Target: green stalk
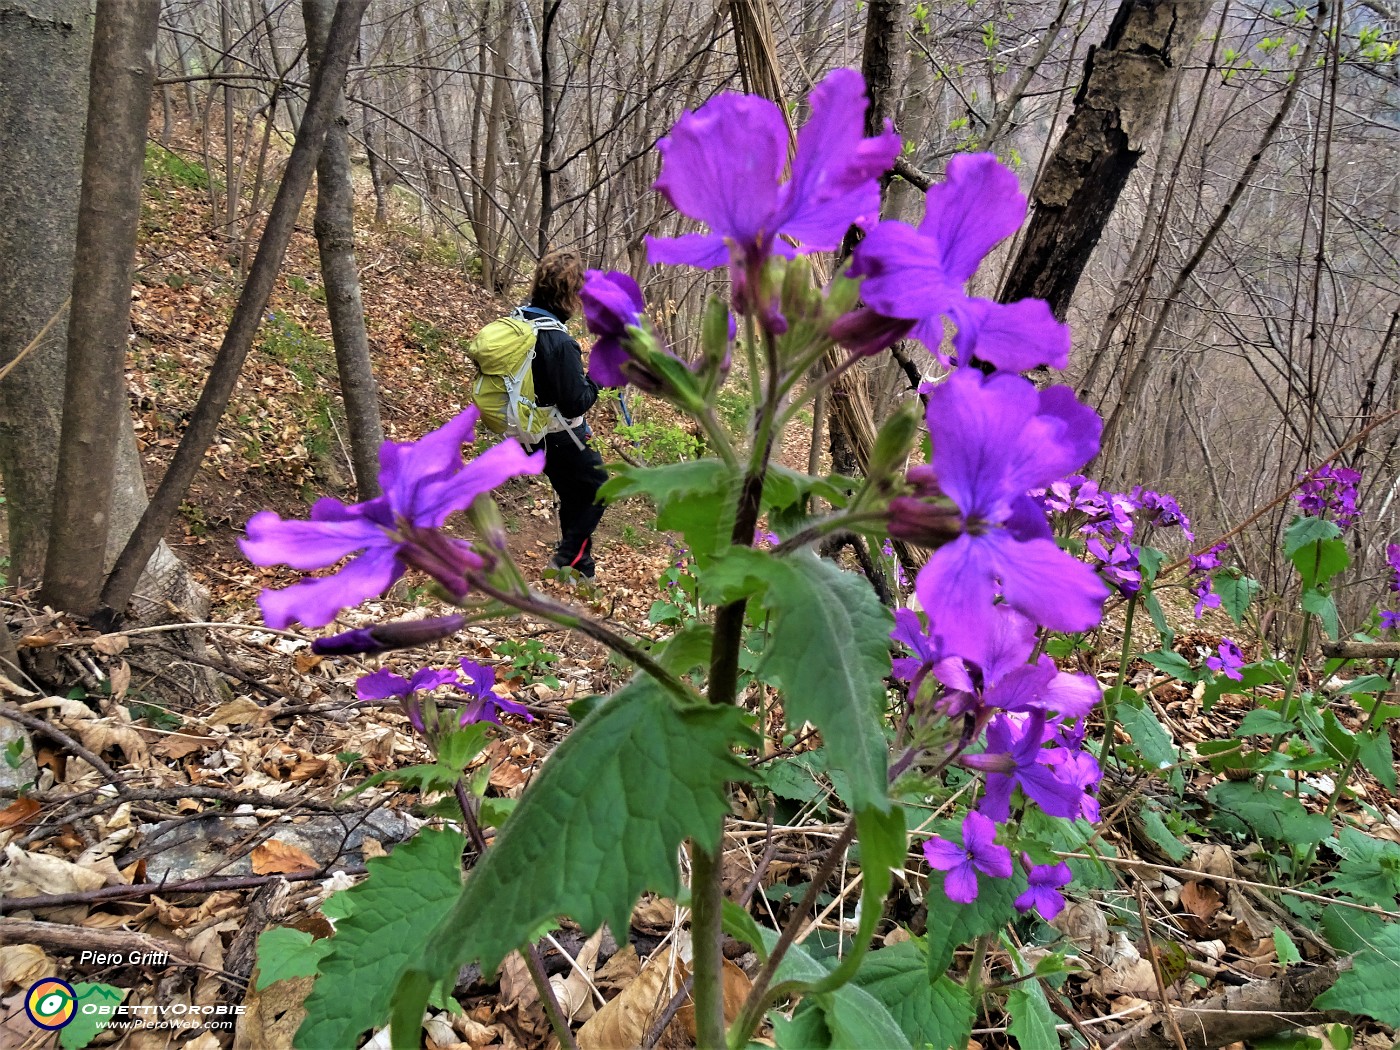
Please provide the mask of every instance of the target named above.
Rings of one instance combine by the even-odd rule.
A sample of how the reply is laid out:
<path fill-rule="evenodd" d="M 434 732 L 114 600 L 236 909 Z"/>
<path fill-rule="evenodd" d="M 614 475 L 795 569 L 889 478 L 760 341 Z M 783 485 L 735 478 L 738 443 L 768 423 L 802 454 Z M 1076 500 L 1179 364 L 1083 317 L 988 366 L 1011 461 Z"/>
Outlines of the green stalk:
<path fill-rule="evenodd" d="M 1282 718 L 1287 721 L 1293 720 L 1292 702 L 1296 692 L 1303 659 L 1310 642 L 1312 619 L 1312 614 L 1305 612 L 1298 645 L 1280 711 Z M 1273 735 L 1269 751 L 1277 752 L 1286 733 L 1280 732 Z"/>
<path fill-rule="evenodd" d="M 722 838 L 713 852 L 692 841 L 691 918 L 693 954 L 692 963 L 697 1033 L 697 1047 L 701 1050 L 726 1050 L 722 986 L 722 912 L 723 898 L 721 850 Z"/>
<path fill-rule="evenodd" d="M 1099 758 L 1100 768 L 1105 768 L 1112 751 L 1113 736 L 1116 725 L 1116 712 L 1117 698 L 1125 683 L 1131 648 L 1132 630 L 1138 598 L 1138 594 L 1134 594 L 1129 597 L 1125 613 L 1124 633 L 1113 699 L 1105 701 L 1105 717 L 1104 736 Z"/>

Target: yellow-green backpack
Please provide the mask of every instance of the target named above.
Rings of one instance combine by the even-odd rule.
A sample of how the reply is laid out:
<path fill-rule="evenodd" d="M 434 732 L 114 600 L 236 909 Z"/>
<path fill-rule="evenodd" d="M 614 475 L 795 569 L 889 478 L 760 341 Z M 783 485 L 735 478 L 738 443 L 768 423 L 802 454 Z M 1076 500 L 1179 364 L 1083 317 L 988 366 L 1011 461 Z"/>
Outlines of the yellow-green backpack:
<path fill-rule="evenodd" d="M 472 387 L 472 398 L 479 410 L 481 424 L 494 433 L 515 438 L 526 444 L 539 445 L 547 433 L 568 431 L 580 421 L 567 421 L 555 407 L 536 405 L 532 367 L 539 330 L 549 329 L 566 332 L 564 325 L 552 317 L 527 316 L 518 307 L 511 315 L 488 324 L 465 345 L 465 351 L 480 372 Z"/>

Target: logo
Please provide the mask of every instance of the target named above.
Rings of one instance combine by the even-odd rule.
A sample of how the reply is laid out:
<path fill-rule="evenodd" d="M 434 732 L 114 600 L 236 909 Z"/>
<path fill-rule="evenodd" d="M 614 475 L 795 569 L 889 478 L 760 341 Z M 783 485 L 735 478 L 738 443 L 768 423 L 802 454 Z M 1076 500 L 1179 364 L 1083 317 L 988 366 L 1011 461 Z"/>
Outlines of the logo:
<path fill-rule="evenodd" d="M 25 1007 L 29 1018 L 35 1026 L 48 1030 L 61 1029 L 71 1022 L 75 1013 L 77 997 L 74 989 L 69 983 L 57 978 L 45 978 L 32 985 L 26 994 Z"/>

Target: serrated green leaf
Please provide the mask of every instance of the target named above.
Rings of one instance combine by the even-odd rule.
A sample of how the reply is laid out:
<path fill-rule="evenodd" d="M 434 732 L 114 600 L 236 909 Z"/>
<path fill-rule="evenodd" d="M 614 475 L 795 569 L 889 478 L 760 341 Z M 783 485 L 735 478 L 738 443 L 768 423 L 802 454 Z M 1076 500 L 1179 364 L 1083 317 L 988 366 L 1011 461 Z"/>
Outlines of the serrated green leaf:
<path fill-rule="evenodd" d="M 1146 587 L 1141 593 L 1141 600 L 1155 628 L 1161 637 L 1162 644 L 1165 648 L 1171 645 L 1175 637 L 1174 632 L 1169 625 L 1164 612 L 1154 590 Z"/>
<path fill-rule="evenodd" d="M 852 980 L 882 1003 L 911 1043 L 916 1046 L 963 1047 L 967 1043 L 975 1014 L 975 1004 L 965 988 L 943 975 L 930 983 L 924 949 L 912 939 L 869 953 Z"/>
<path fill-rule="evenodd" d="M 930 872 L 929 888 L 927 896 L 928 928 L 926 943 L 928 954 L 928 978 L 932 983 L 945 974 L 958 947 L 999 928 L 1015 916 L 1014 899 L 1025 887 L 1025 878 L 1019 874 L 1010 879 L 983 878 L 979 880 L 978 897 L 968 904 L 948 900 L 943 888 L 944 876 L 942 872 Z"/>
<path fill-rule="evenodd" d="M 1132 739 L 1135 761 L 1139 759 L 1141 768 L 1152 770 L 1159 770 L 1173 765 L 1179 761 L 1180 757 L 1170 735 L 1150 708 L 1129 703 L 1120 705 L 1117 710 L 1119 722 Z"/>
<path fill-rule="evenodd" d="M 1302 961 L 1302 956 L 1294 942 L 1287 932 L 1280 927 L 1275 927 L 1273 934 L 1277 960 L 1281 965 L 1286 966 Z"/>
<path fill-rule="evenodd" d="M 1338 833 L 1337 849 L 1343 856 L 1337 868 L 1324 884 L 1330 893 L 1348 895 L 1359 903 L 1370 904 L 1392 900 L 1400 891 L 1400 844 L 1375 838 L 1355 829 L 1344 827 Z"/>
<path fill-rule="evenodd" d="M 255 990 L 262 990 L 276 981 L 297 977 L 312 976 L 317 973 L 320 961 L 330 950 L 331 940 L 327 938 L 313 940 L 311 934 L 291 928 L 279 927 L 265 931 L 258 937 L 256 947 L 257 971 Z"/>
<path fill-rule="evenodd" d="M 1276 789 L 1259 790 L 1252 782 L 1225 782 L 1212 788 L 1207 795 L 1217 811 L 1212 821 L 1231 830 L 1240 830 L 1231 823 L 1241 824 L 1249 831 L 1270 842 L 1289 843 L 1295 846 L 1308 846 L 1322 841 L 1332 834 L 1332 824 L 1322 813 L 1308 813 L 1295 798 Z"/>
<path fill-rule="evenodd" d="M 1248 713 L 1234 733 L 1235 738 L 1242 738 L 1254 735 L 1272 736 L 1276 734 L 1293 732 L 1297 728 L 1293 721 L 1285 718 L 1276 711 L 1266 708 L 1257 708 Z"/>
<path fill-rule="evenodd" d="M 1289 556 L 1301 576 L 1304 590 L 1313 590 L 1324 586 L 1349 565 L 1350 557 L 1344 541 L 1338 538 L 1330 538 L 1303 546 Z"/>
<path fill-rule="evenodd" d="M 626 931 L 632 905 L 646 889 L 673 898 L 681 886 L 676 850 L 687 837 L 711 838 L 728 808 L 726 782 L 752 779 L 748 768 L 735 758 L 730 748 L 745 735 L 744 713 L 735 707 L 705 706 L 677 707 L 650 678 L 637 677 L 580 723 L 554 752 L 498 834 L 496 842 L 471 873 L 454 907 L 433 935 L 424 954 L 424 970 L 431 975 L 444 975 L 475 959 L 490 973 L 544 922 L 568 914 L 590 933 L 606 921 L 615 930 Z"/>
<path fill-rule="evenodd" d="M 1304 590 L 1301 600 L 1301 606 L 1304 611 L 1317 616 L 1329 638 L 1335 639 L 1339 636 L 1340 630 L 1338 613 L 1335 601 L 1331 595 L 1315 589 Z"/>
<path fill-rule="evenodd" d="M 1221 607 L 1237 625 L 1243 622 L 1249 606 L 1259 588 L 1258 582 L 1250 577 L 1238 575 L 1231 572 L 1219 572 L 1212 577 L 1212 590 L 1221 598 Z"/>
<path fill-rule="evenodd" d="M 883 1050 L 912 1050 L 908 1040 L 898 1024 L 882 1003 L 864 989 L 854 984 L 847 984 L 831 992 L 814 998 L 824 1005 L 827 1025 L 831 1032 L 833 1045 L 845 1048 L 879 1048 Z"/>
<path fill-rule="evenodd" d="M 1012 1014 L 1008 1032 L 1016 1041 L 1021 1050 L 1049 1050 L 1060 1045 L 1056 1016 L 1050 1006 L 1043 989 L 1037 980 L 1029 980 L 1017 984 L 1010 992 L 1008 998 L 1008 1011 Z"/>
<path fill-rule="evenodd" d="M 765 477 L 762 495 L 762 502 L 765 509 L 783 510 L 798 504 L 805 496 L 815 495 L 838 507 L 845 505 L 845 497 L 855 488 L 855 481 L 839 476 L 817 477 L 785 467 L 776 463 L 770 463 Z"/>
<path fill-rule="evenodd" d="M 1400 985 L 1400 924 L 1386 924 L 1369 937 L 1364 947 L 1354 955 L 1350 969 L 1342 973 L 1334 985 L 1315 1000 L 1313 1005 L 1318 1009 L 1343 1011 L 1367 1016 L 1393 1027 L 1400 1026 L 1400 998 L 1395 991 Z"/>
<path fill-rule="evenodd" d="M 420 955 L 423 943 L 460 895 L 463 836 L 454 832 L 425 831 L 397 847 L 387 856 L 368 861 L 368 879 L 331 899 L 342 898 L 336 932 L 319 967 L 319 976 L 305 1004 L 307 1015 L 295 1038 L 299 1047 L 355 1046 L 361 1033 L 387 1021 L 395 988 L 403 971 Z"/>
<path fill-rule="evenodd" d="M 742 476 L 741 472 L 718 461 L 705 459 L 654 467 L 615 466 L 616 473 L 599 491 L 599 497 L 609 502 L 632 495 L 646 495 L 657 509 L 657 524 L 660 529 L 679 531 L 684 535 L 692 553 L 702 562 L 730 545 Z"/>
<path fill-rule="evenodd" d="M 1160 814 L 1155 809 L 1144 808 L 1141 814 L 1144 830 L 1150 840 L 1170 858 L 1179 865 L 1191 855 L 1191 848 L 1184 843 L 1168 828 Z"/>
<path fill-rule="evenodd" d="M 1190 663 L 1176 652 L 1168 650 L 1161 650 L 1144 654 L 1143 658 L 1158 669 L 1180 680 L 1189 682 L 1195 680 L 1196 674 Z"/>
<path fill-rule="evenodd" d="M 1296 516 L 1285 530 L 1284 552 L 1286 557 L 1293 559 L 1295 554 L 1312 544 L 1341 536 L 1341 530 L 1337 525 L 1324 519 L 1302 516 Z"/>
<path fill-rule="evenodd" d="M 797 1009 L 790 1020 L 776 1013 L 769 1015 L 773 1026 L 774 1042 L 779 1050 L 832 1050 L 835 1046 L 832 1034 L 827 1024 L 825 1011 L 814 1000 L 806 1002 Z"/>
<path fill-rule="evenodd" d="M 764 764 L 760 769 L 762 783 L 777 796 L 804 804 L 812 802 L 827 792 L 817 778 L 825 769 L 825 756 L 821 748 L 813 751 L 779 758 Z"/>
<path fill-rule="evenodd" d="M 692 621 L 680 629 L 654 651 L 655 658 L 666 669 L 674 674 L 683 675 L 709 664 L 713 636 L 713 625 L 698 621 Z"/>
<path fill-rule="evenodd" d="M 886 702 L 884 680 L 890 671 L 889 634 L 893 619 L 863 578 L 847 572 L 805 550 L 781 559 L 750 549 L 734 548 L 702 574 L 701 590 L 720 595 L 762 593 L 761 602 L 772 618 L 771 636 L 765 652 L 767 675 L 782 683 L 784 710 L 791 725 L 811 722 L 821 730 L 829 767 L 847 774 L 850 797 L 845 800 L 856 808 L 888 809 L 887 772 L 888 745 L 881 720 Z"/>
<path fill-rule="evenodd" d="M 1388 730 L 1366 732 L 1359 737 L 1359 756 L 1362 764 L 1388 791 L 1395 792 L 1398 786 L 1392 745 Z"/>
<path fill-rule="evenodd" d="M 60 1031 L 59 1044 L 62 1050 L 81 1050 L 91 1042 L 101 1030 L 109 1026 L 115 1018 L 115 1011 L 128 994 L 127 990 L 100 983 L 89 983 L 82 982 L 73 984 L 76 1005 L 72 1020 Z"/>

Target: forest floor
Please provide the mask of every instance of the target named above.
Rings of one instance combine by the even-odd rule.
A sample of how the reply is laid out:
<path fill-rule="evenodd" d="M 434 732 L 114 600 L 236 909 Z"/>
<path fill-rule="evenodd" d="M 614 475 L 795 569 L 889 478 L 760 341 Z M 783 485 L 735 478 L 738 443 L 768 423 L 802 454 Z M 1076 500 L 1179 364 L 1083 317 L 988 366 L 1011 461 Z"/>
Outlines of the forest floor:
<path fill-rule="evenodd" d="M 213 598 L 199 678 L 191 678 L 188 652 L 168 645 L 169 627 L 103 636 L 19 599 L 11 609 L 32 678 L 0 687 L 35 723 L 27 789 L 0 804 L 0 891 L 0 1047 L 47 1047 L 57 1038 L 30 1026 L 21 1007 L 26 988 L 48 974 L 124 989 L 128 1005 L 244 1006 L 236 1028 L 99 1032 L 93 1046 L 289 1047 L 311 979 L 294 976 L 254 989 L 255 937 L 270 926 L 330 933 L 319 904 L 430 819 L 439 800 L 389 783 L 345 797 L 368 776 L 430 759 L 399 709 L 355 704 L 354 681 L 373 667 L 451 666 L 461 656 L 489 663 L 536 720 L 507 719 L 507 731 L 482 757 L 490 797 L 516 798 L 571 726 L 570 703 L 615 687 L 623 673 L 599 646 L 528 618 L 477 625 L 433 651 L 361 661 L 323 659 L 310 653 L 308 633 L 263 628 L 253 601 L 260 588 L 291 583 L 294 573 L 250 566 L 235 545 L 249 516 L 264 507 L 299 517 L 319 495 L 353 499 L 335 369 L 308 204 L 258 340 L 204 467 L 167 538 Z M 1306 960 L 1323 963 L 1332 952 L 1278 903 L 1267 862 L 1245 844 L 1198 835 L 1169 851 L 1143 827 L 1143 802 L 1161 791 L 1158 778 L 1116 773 L 1106 780 L 1098 844 L 1110 876 L 1081 892 L 1056 927 L 1075 944 L 1081 969 L 1051 997 L 1064 1037 L 1082 1046 L 1110 1042 L 1164 1000 L 1190 1004 L 1283 975 L 1275 930 L 1285 930 Z M 206 173 L 188 140 L 150 148 L 128 383 L 143 455 L 153 481 L 172 455 L 238 294 L 238 245 L 215 222 Z M 393 440 L 414 440 L 464 408 L 471 369 L 457 343 L 509 308 L 470 280 L 454 252 L 418 228 L 403 209 L 383 226 L 365 219 L 357 251 L 386 431 Z M 796 762 L 775 810 L 742 792 L 724 863 L 732 891 L 753 885 L 751 909 L 762 925 L 779 925 L 802 894 L 842 816 L 824 778 Z M 643 899 L 626 937 L 585 943 L 567 927 L 546 944 L 546 964 L 578 1027 L 605 1000 L 624 995 L 641 1016 L 668 996 L 645 964 L 683 933 L 685 912 L 669 900 Z M 648 618 L 680 553 L 678 538 L 656 531 L 649 507 L 634 501 L 610 508 L 598 535 L 599 583 L 571 594 L 559 581 L 542 581 L 625 631 L 647 639 L 665 633 Z M 496 982 L 465 972 L 456 992 L 462 1012 L 435 1014 L 426 1037 L 431 1048 L 543 1046 L 552 1042 L 534 989 L 521 967 L 509 962 Z M 1227 697 L 1212 708 L 1144 661 L 1132 663 L 1128 681 L 1149 694 L 1183 758 L 1184 792 L 1198 798 L 1215 778 L 1188 761 L 1198 742 L 1228 738 L 1249 709 L 1244 697 Z M 557 535 L 550 489 L 542 478 L 511 482 L 501 500 L 513 555 L 537 579 Z M 684 446 L 685 430 L 661 406 L 639 400 L 632 410 L 653 427 L 643 449 L 619 433 L 616 401 L 592 415 L 609 459 Z M 441 612 L 425 588 L 408 583 L 342 618 L 342 626 Z M 854 897 L 853 871 L 845 870 L 808 931 L 813 951 L 834 951 Z M 884 940 L 891 944 L 926 925 L 920 871 L 900 878 Z M 1229 621 L 1193 622 L 1188 602 L 1171 603 L 1178 652 L 1193 662 L 1214 648 Z M 1122 613 L 1070 661 L 1110 683 L 1114 679 Z M 970 1046 L 1010 1047 L 1005 1016 L 980 1018 Z M 1369 776 L 1356 786 L 1375 811 L 1396 815 L 1397 801 Z M 803 466 L 810 429 L 785 434 L 784 460 Z M 662 1045 L 689 1045 L 683 1017 L 668 1027 Z M 1362 1026 L 1357 1045 L 1390 1046 L 1380 1028 Z M 774 744 L 773 759 L 797 758 L 809 742 Z M 1400 816 L 1371 834 L 1400 842 Z M 736 941 L 731 954 L 742 970 L 753 962 Z"/>

